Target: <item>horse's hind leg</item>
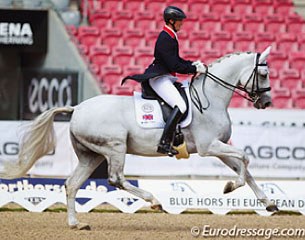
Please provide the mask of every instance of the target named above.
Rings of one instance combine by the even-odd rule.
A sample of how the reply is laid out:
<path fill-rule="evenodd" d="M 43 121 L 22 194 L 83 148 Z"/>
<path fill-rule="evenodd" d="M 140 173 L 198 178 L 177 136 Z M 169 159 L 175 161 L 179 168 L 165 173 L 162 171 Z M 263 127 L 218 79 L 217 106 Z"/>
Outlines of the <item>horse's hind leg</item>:
<path fill-rule="evenodd" d="M 119 188 L 128 192 L 146 201 L 151 202 L 151 208 L 156 209 L 162 209 L 162 208 L 159 202 L 151 193 L 130 184 L 125 178 L 123 172 L 125 161 L 125 154 L 118 153 L 121 151 L 114 151 L 117 152 L 117 153 L 107 157 L 108 163 L 109 184 Z"/>
<path fill-rule="evenodd" d="M 104 157 L 93 152 L 85 147 L 74 138 L 71 133 L 71 138 L 73 146 L 79 160 L 79 162 L 76 168 L 72 174 L 67 180 L 65 184 L 66 189 L 67 201 L 68 223 L 71 228 L 76 228 L 81 230 L 84 229 L 89 230 L 90 228 L 88 224 L 79 223 L 76 217 L 75 204 L 75 199 L 77 192 L 82 185 L 105 158 Z"/>
<path fill-rule="evenodd" d="M 246 170 L 246 181 L 251 189 L 252 189 L 258 199 L 263 203 L 266 208 L 267 211 L 273 212 L 278 211 L 278 209 L 274 202 L 270 201 L 263 191 L 259 187 L 254 179 L 248 170 Z M 241 167 L 240 166 L 240 162 L 236 158 L 228 157 L 224 157 L 220 159 L 234 171 L 238 174 L 240 174 Z M 227 184 L 225 188 L 224 192 L 226 192 L 226 187 L 229 185 Z"/>

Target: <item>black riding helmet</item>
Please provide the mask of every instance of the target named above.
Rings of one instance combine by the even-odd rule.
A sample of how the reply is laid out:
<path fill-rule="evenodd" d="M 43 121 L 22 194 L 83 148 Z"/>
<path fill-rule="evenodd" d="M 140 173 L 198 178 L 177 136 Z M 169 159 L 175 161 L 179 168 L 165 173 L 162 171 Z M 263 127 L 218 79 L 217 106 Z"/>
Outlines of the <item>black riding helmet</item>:
<path fill-rule="evenodd" d="M 186 18 L 186 16 L 184 12 L 179 8 L 174 6 L 169 6 L 165 8 L 163 15 L 164 20 L 166 24 L 170 23 L 173 27 L 176 32 L 175 26 L 174 28 L 175 21 L 180 20 L 182 20 Z M 168 21 L 173 20 L 174 22 L 173 24 Z"/>

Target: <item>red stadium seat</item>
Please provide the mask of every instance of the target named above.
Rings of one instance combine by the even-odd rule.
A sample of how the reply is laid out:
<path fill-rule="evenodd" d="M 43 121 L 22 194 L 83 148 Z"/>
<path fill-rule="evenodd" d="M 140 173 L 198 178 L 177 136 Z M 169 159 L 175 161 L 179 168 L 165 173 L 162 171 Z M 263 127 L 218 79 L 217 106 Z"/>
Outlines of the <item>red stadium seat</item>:
<path fill-rule="evenodd" d="M 285 88 L 282 88 L 278 89 L 273 89 L 271 94 L 272 96 L 272 104 L 274 108 L 287 109 L 289 109 L 293 107 L 293 102 L 291 97 L 291 93 L 289 89 Z"/>
<path fill-rule="evenodd" d="M 102 44 L 105 45 L 109 46 L 111 48 L 122 45 L 123 41 L 123 35 L 121 30 L 116 28 L 113 28 L 109 29 L 103 29 L 102 34 L 101 41 L 102 39 Z"/>
<path fill-rule="evenodd" d="M 263 32 L 265 31 L 264 24 L 262 17 L 258 14 L 247 14 L 243 16 L 243 30 L 246 31 L 258 33 L 259 32 Z"/>
<path fill-rule="evenodd" d="M 278 50 L 289 53 L 290 52 L 299 50 L 298 49 L 298 44 L 297 39 L 295 34 L 289 33 L 282 33 L 277 35 L 277 44 Z"/>
<path fill-rule="evenodd" d="M 233 50 L 233 43 L 231 34 L 228 32 L 223 31 L 219 32 L 215 32 L 212 36 L 212 48 L 215 49 L 216 49 L 222 52 L 222 54 L 226 54 L 232 52 Z"/>
<path fill-rule="evenodd" d="M 231 14 L 226 14 L 222 15 L 221 20 L 222 26 L 222 30 L 225 31 L 232 33 L 238 32 L 242 30 L 243 25 L 242 24 L 241 18 L 239 15 L 230 13 Z"/>
<path fill-rule="evenodd" d="M 285 20 L 282 16 L 273 14 L 274 15 L 269 15 L 264 17 L 265 24 L 265 28 L 266 32 L 271 33 L 275 35 L 279 33 L 283 33 L 287 31 L 286 30 Z"/>
<path fill-rule="evenodd" d="M 272 90 L 272 92 L 275 91 L 277 91 L 281 89 L 282 88 L 281 85 L 281 81 L 278 79 L 270 79 L 270 86 Z"/>
<path fill-rule="evenodd" d="M 293 99 L 294 105 L 295 108 L 300 109 L 305 109 L 305 96 L 298 96 Z"/>
<path fill-rule="evenodd" d="M 129 64 L 131 65 L 124 66 L 123 71 L 124 69 L 124 76 L 127 76 L 137 74 L 141 74 L 143 73 L 145 68 L 143 66 L 134 64 Z"/>
<path fill-rule="evenodd" d="M 230 0 L 210 0 L 210 13 L 211 13 L 215 15 L 222 16 L 220 15 L 226 14 L 231 12 L 231 7 Z"/>
<path fill-rule="evenodd" d="M 119 0 L 105 0 L 107 1 L 102 1 L 102 8 L 107 11 L 112 12 L 118 10 L 122 10 L 123 8 L 123 1 Z"/>
<path fill-rule="evenodd" d="M 114 27 L 122 30 L 125 29 L 134 28 L 133 15 L 130 11 L 126 10 L 122 10 L 120 11 L 116 11 L 112 13 L 112 19 L 113 25 Z"/>
<path fill-rule="evenodd" d="M 163 14 L 163 11 L 166 7 L 167 6 L 166 1 L 162 0 L 149 0 L 145 1 L 145 9 L 152 12 L 157 13 L 162 12 Z"/>
<path fill-rule="evenodd" d="M 177 35 L 178 36 L 178 40 L 180 49 L 180 51 L 185 50 L 189 50 L 190 48 L 189 32 L 188 32 L 183 29 L 184 30 L 179 31 Z"/>
<path fill-rule="evenodd" d="M 272 68 L 269 67 L 269 74 L 270 80 L 271 80 L 277 79 L 279 82 L 278 77 L 278 71 L 276 69 Z"/>
<path fill-rule="evenodd" d="M 288 58 L 285 52 L 280 51 L 276 51 L 272 50 L 268 58 L 268 62 L 270 66 L 270 67 L 278 71 L 282 69 L 285 69 L 289 67 L 288 64 Z"/>
<path fill-rule="evenodd" d="M 113 85 L 120 84 L 120 82 L 122 78 L 122 70 L 120 66 L 116 65 L 103 65 L 101 68 L 99 77 L 101 81 L 106 83 L 112 88 Z"/>
<path fill-rule="evenodd" d="M 184 50 L 180 51 L 181 55 L 181 57 L 187 60 L 194 61 L 198 60 L 200 58 L 200 54 L 198 50 L 194 49 L 187 49 L 189 50 Z"/>
<path fill-rule="evenodd" d="M 147 11 L 143 11 L 139 12 L 136 12 L 135 15 L 135 27 L 138 29 L 142 29 L 143 31 L 144 32 L 148 30 L 154 30 L 156 29 L 155 16 L 153 12 Z"/>
<path fill-rule="evenodd" d="M 293 14 L 286 15 L 286 21 L 287 31 L 290 33 L 301 33 L 301 32 L 305 33 L 305 20 L 299 15 L 295 13 Z"/>
<path fill-rule="evenodd" d="M 107 28 L 111 28 L 112 26 L 111 15 L 109 11 L 105 10 L 98 10 L 89 16 L 89 20 L 91 24 L 101 29 Z"/>
<path fill-rule="evenodd" d="M 210 7 L 209 0 L 189 0 L 189 15 L 197 16 L 198 17 L 202 14 L 209 13 L 210 11 Z"/>
<path fill-rule="evenodd" d="M 252 0 L 232 0 L 232 12 L 241 16 L 245 14 L 249 14 L 253 13 L 252 2 Z"/>
<path fill-rule="evenodd" d="M 81 44 L 82 44 L 88 47 L 88 48 L 93 45 L 98 44 L 99 44 L 99 42 L 100 32 L 98 28 L 93 26 L 82 26 L 84 27 L 79 27 L 78 32 L 78 38 Z"/>
<path fill-rule="evenodd" d="M 199 51 L 204 49 L 206 50 L 211 49 L 212 45 L 211 39 L 209 33 L 205 31 L 195 31 L 189 36 L 190 40 L 190 45 L 191 49 L 195 49 Z"/>
<path fill-rule="evenodd" d="M 93 47 L 92 45 L 89 51 L 90 58 L 91 62 L 100 66 L 106 64 L 111 63 L 111 52 L 109 47 L 104 45 L 94 45 Z"/>
<path fill-rule="evenodd" d="M 273 0 L 253 0 L 252 3 L 253 10 L 256 14 L 260 14 L 262 16 L 270 14 L 273 14 L 274 12 Z"/>
<path fill-rule="evenodd" d="M 274 1 L 274 8 L 276 13 L 281 15 L 284 16 L 288 14 L 293 14 L 295 10 L 294 8 L 293 1 L 294 0 L 276 0 L 278 1 Z"/>
<path fill-rule="evenodd" d="M 296 108 L 305 109 L 305 84 L 303 82 L 299 81 L 299 83 L 297 87 L 294 91 L 291 92 L 293 93 L 292 95 L 294 103 L 294 105 Z"/>
<path fill-rule="evenodd" d="M 297 82 L 301 80 L 300 72 L 298 70 L 294 69 L 283 69 L 279 71 L 279 77 L 281 81 L 281 86 L 291 89 L 295 89 L 299 83 Z"/>
<path fill-rule="evenodd" d="M 123 3 L 123 9 L 126 10 L 130 11 L 132 13 L 137 13 L 141 12 L 145 10 L 145 1 L 141 0 L 124 0 Z"/>
<path fill-rule="evenodd" d="M 154 58 L 154 49 L 150 47 L 138 47 L 134 49 L 135 53 L 135 64 L 138 65 L 142 66 L 142 67 L 146 68 L 153 62 Z"/>
<path fill-rule="evenodd" d="M 298 37 L 299 50 L 304 52 L 305 50 L 305 32 L 303 33 L 299 33 L 297 37 Z"/>
<path fill-rule="evenodd" d="M 133 57 L 133 50 L 131 47 L 127 46 L 117 46 L 119 47 L 114 47 L 112 52 L 113 58 L 114 65 L 115 64 L 121 66 L 122 70 L 124 66 L 128 65 L 134 60 Z"/>
<path fill-rule="evenodd" d="M 272 46 L 272 50 L 273 52 L 275 48 L 276 50 L 276 40 L 274 35 L 270 33 L 257 33 L 255 37 L 256 47 L 258 52 L 260 52 L 267 48 L 266 47 L 271 45 Z"/>
<path fill-rule="evenodd" d="M 210 50 L 203 50 L 201 53 L 201 58 L 202 62 L 207 63 L 205 64 L 209 64 L 211 63 L 222 56 L 222 54 L 220 50 L 212 49 Z"/>
<path fill-rule="evenodd" d="M 145 31 L 145 34 L 146 46 L 152 47 L 152 49 L 155 45 L 155 41 L 156 43 L 157 38 L 159 35 L 161 31 L 159 30 L 147 30 L 149 31 Z"/>
<path fill-rule="evenodd" d="M 145 44 L 145 40 L 143 31 L 139 29 L 126 29 L 128 30 L 124 31 L 123 38 L 124 36 L 124 45 L 129 46 L 133 48 L 140 46 L 144 46 Z"/>
<path fill-rule="evenodd" d="M 293 108 L 293 101 L 291 97 L 289 96 L 277 96 L 272 98 L 272 106 L 273 108 L 284 109 L 289 109 Z"/>
<path fill-rule="evenodd" d="M 206 13 L 208 14 L 202 14 L 200 20 L 199 18 L 201 29 L 202 30 L 208 32 L 212 32 L 212 33 L 216 31 L 220 31 L 221 29 L 221 22 L 219 16 L 217 16 L 211 13 Z"/>
<path fill-rule="evenodd" d="M 296 69 L 301 72 L 305 67 L 305 52 L 301 51 L 297 51 L 299 52 L 293 52 L 289 53 L 289 59 L 290 67 L 294 69 Z"/>
<path fill-rule="evenodd" d="M 200 29 L 200 25 L 199 18 L 195 16 L 188 16 L 187 19 L 184 20 L 183 26 L 183 30 L 190 33 L 194 31 L 198 31 Z"/>
<path fill-rule="evenodd" d="M 304 68 L 301 72 L 301 78 L 305 86 L 305 70 Z"/>
<path fill-rule="evenodd" d="M 247 51 L 251 51 L 255 52 L 256 51 L 255 40 L 254 42 L 254 37 L 251 32 L 237 32 L 233 34 L 234 50 L 237 51 L 242 52 Z"/>

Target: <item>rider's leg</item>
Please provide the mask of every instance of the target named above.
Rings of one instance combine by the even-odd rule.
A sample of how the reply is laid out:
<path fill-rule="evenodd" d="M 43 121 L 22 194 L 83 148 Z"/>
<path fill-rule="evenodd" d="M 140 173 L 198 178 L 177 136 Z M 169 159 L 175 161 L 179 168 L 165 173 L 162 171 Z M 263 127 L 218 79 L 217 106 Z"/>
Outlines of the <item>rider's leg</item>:
<path fill-rule="evenodd" d="M 186 105 L 180 94 L 176 88 L 172 83 L 177 79 L 169 75 L 165 75 L 160 77 L 148 80 L 150 85 L 157 94 L 173 108 L 173 109 L 166 123 L 160 142 L 158 146 L 158 152 L 172 156 L 178 154 L 178 152 L 172 146 L 174 135 L 177 125 L 183 114 L 186 110 Z"/>

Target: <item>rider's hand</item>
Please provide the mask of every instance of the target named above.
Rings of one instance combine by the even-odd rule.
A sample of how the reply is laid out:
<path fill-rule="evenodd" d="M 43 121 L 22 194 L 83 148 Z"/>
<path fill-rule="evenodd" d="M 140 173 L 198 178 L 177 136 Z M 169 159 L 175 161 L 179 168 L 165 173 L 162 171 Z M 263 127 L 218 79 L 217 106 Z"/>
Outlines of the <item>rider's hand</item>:
<path fill-rule="evenodd" d="M 207 69 L 207 67 L 200 61 L 196 61 L 191 64 L 194 65 L 196 68 L 197 73 L 206 73 Z"/>

